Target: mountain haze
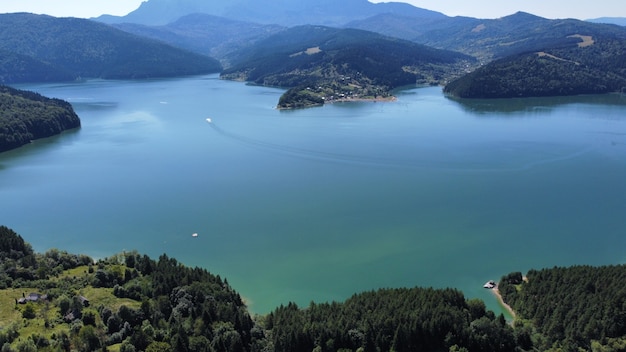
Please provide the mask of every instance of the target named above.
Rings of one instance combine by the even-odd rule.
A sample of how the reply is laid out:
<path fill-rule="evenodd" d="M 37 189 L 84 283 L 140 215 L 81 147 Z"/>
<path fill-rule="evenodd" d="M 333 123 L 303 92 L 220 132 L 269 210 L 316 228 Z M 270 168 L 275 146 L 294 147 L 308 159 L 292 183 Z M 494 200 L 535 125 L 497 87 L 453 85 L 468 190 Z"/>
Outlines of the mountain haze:
<path fill-rule="evenodd" d="M 165 42 L 171 45 L 220 59 L 227 65 L 229 61 L 229 55 L 235 51 L 242 49 L 285 29 L 285 27 L 274 25 L 269 25 L 233 20 L 222 17 L 199 13 L 184 16 L 173 22 L 162 26 L 151 26 L 129 23 L 113 24 L 113 26 L 127 32 Z"/>
<path fill-rule="evenodd" d="M 600 17 L 602 18 L 588 19 L 587 21 L 595 23 L 612 24 L 623 26 L 626 26 L 626 18 L 624 17 Z"/>
<path fill-rule="evenodd" d="M 0 74 L 4 83 L 69 80 L 80 78 L 97 78 L 120 79 L 142 78 L 176 76 L 217 72 L 221 71 L 221 66 L 215 59 L 173 47 L 162 42 L 137 36 L 94 21 L 74 18 L 58 18 L 47 16 L 21 13 L 0 15 L 0 54 L 5 53 L 0 58 Z"/>

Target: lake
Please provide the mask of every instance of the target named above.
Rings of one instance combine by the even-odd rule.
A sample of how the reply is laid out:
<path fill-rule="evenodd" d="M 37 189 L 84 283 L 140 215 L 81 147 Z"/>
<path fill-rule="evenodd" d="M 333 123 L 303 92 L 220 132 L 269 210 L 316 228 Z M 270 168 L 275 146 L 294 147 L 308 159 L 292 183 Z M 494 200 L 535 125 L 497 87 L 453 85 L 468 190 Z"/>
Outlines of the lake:
<path fill-rule="evenodd" d="M 13 228 L 39 252 L 54 248 L 101 258 L 133 249 L 157 259 L 163 252 L 189 266 L 201 266 L 226 279 L 247 300 L 252 313 L 266 313 L 290 300 L 305 306 L 312 301 L 342 301 L 357 292 L 384 287 L 419 286 L 460 288 L 466 296 L 484 299 L 490 309 L 501 311 L 491 293 L 481 285 L 510 272 L 557 266 L 619 264 L 626 263 L 626 95 L 483 101 L 455 101 L 443 95 L 440 87 L 408 88 L 397 92 L 397 102 L 353 102 L 292 111 L 279 111 L 274 108 L 283 90 L 220 80 L 216 75 L 143 81 L 89 81 L 80 83 L 24 85 L 18 87 L 70 101 L 83 122 L 81 128 L 0 155 L 0 223 Z"/>

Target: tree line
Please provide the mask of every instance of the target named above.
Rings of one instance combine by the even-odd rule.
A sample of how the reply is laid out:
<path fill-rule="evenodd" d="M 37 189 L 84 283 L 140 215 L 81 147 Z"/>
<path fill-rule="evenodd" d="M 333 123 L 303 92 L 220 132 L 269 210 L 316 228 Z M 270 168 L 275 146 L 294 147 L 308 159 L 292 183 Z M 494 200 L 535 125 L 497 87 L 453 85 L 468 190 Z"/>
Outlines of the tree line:
<path fill-rule="evenodd" d="M 514 308 L 518 316 L 513 323 L 487 309 L 484 301 L 467 298 L 457 289 L 411 288 L 388 288 L 358 293 L 342 302 L 313 303 L 302 307 L 289 302 L 264 315 L 251 316 L 241 295 L 229 285 L 227 280 L 198 267 L 190 268 L 164 254 L 155 260 L 134 250 L 95 261 L 86 255 L 77 255 L 54 249 L 39 254 L 18 234 L 5 226 L 0 226 L 0 288 L 19 292 L 20 288 L 45 294 L 43 301 L 19 304 L 4 310 L 19 312 L 20 318 L 0 330 L 0 347 L 2 351 L 179 351 L 222 351 L 245 352 L 280 351 L 447 351 L 451 352 L 472 351 L 626 351 L 626 266 L 579 266 L 528 271 L 525 279 L 520 272 L 505 275 L 499 282 L 499 288 L 506 302 Z"/>
<path fill-rule="evenodd" d="M 520 328 L 535 332 L 534 338 L 538 348 L 542 350 L 557 349 L 567 350 L 622 351 L 626 350 L 626 265 L 594 267 L 588 266 L 556 267 L 550 269 L 532 270 L 528 272 L 526 281 L 516 280 L 507 275 L 500 282 L 499 287 L 504 299 L 524 320 L 520 321 Z"/>

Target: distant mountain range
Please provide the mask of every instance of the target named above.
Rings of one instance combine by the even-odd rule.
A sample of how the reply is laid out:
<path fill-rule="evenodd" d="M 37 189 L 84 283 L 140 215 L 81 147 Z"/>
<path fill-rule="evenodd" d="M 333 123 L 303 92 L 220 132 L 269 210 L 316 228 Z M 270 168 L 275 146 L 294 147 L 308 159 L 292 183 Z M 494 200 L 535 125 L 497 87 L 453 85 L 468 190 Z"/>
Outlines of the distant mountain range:
<path fill-rule="evenodd" d="M 281 31 L 287 28 L 279 25 L 268 25 L 229 19 L 201 13 L 186 15 L 167 25 L 151 26 L 133 23 L 127 23 L 113 24 L 112 26 L 127 32 L 165 42 L 171 45 L 220 59 L 227 66 L 234 58 L 229 56 L 238 50 L 242 49 Z"/>
<path fill-rule="evenodd" d="M 64 81 L 82 78 L 99 78 L 120 79 L 162 77 L 217 72 L 221 71 L 221 66 L 217 60 L 181 49 L 161 42 L 131 34 L 94 21 L 72 18 L 58 18 L 47 16 L 21 13 L 0 15 L 0 83 L 36 82 L 47 81 Z"/>
<path fill-rule="evenodd" d="M 623 26 L 626 26 L 626 18 L 622 17 L 600 17 L 602 18 L 588 19 L 587 21 L 595 23 L 612 24 Z"/>
<path fill-rule="evenodd" d="M 373 4 L 366 0 L 344 0 L 340 1 L 330 0 L 240 0 L 218 1 L 192 0 L 150 0 L 142 3 L 138 9 L 122 17 L 106 15 L 96 19 L 106 23 L 134 23 L 148 25 L 164 25 L 172 22 L 186 15 L 197 13 L 202 13 L 242 21 L 266 24 L 275 24 L 285 26 L 293 26 L 307 24 L 314 24 L 330 26 L 341 26 L 349 22 L 370 17 L 381 13 L 391 13 L 419 18 L 442 18 L 446 16 L 438 12 L 418 8 L 408 4 L 399 2 L 393 2 Z"/>
<path fill-rule="evenodd" d="M 371 3 L 366 0 L 349 0 L 338 2 L 327 0 L 235 0 L 228 2 L 189 0 L 149 0 L 124 17 L 103 16 L 97 19 L 110 25 L 84 20 L 22 14 L 0 15 L 0 82 L 49 81 L 91 77 L 110 78 L 138 78 L 171 76 L 224 71 L 223 77 L 251 80 L 263 84 L 297 87 L 311 80 L 302 74 L 288 76 L 290 71 L 317 73 L 334 58 L 341 57 L 345 64 L 369 70 L 376 65 L 365 65 L 355 52 L 371 54 L 377 66 L 387 62 L 391 68 L 401 62 L 405 65 L 399 81 L 406 82 L 409 70 L 417 83 L 443 82 L 474 67 L 471 62 L 464 68 L 457 67 L 458 62 L 443 63 L 431 55 L 429 63 L 399 57 L 408 53 L 416 59 L 415 45 L 420 44 L 418 53 L 432 52 L 433 48 L 461 53 L 479 60 L 484 67 L 467 76 L 462 86 L 488 97 L 490 89 L 478 89 L 480 82 L 490 82 L 492 88 L 518 96 L 538 94 L 571 94 L 620 90 L 626 68 L 623 51 L 626 27 L 570 19 L 551 20 L 521 12 L 497 19 L 450 17 L 403 3 Z M 522 88 L 526 81 L 513 79 L 510 70 L 526 67 L 516 60 L 551 64 L 522 74 L 541 87 L 559 86 L 549 91 Z M 317 27 L 336 34 L 344 45 L 328 50 L 330 41 L 318 40 L 315 46 L 309 39 L 318 34 Z M 348 36 L 341 28 L 361 29 L 380 36 Z M 584 89 L 583 81 L 570 80 L 578 74 L 587 82 L 596 82 L 595 88 Z M 296 60 L 283 58 L 298 52 L 307 53 Z M 450 93 L 469 97 L 475 94 L 462 93 L 457 89 L 448 89 Z M 394 78 L 382 85 L 387 88 L 397 86 Z M 310 66 L 305 70 L 293 62 L 306 62 Z M 546 75 L 547 66 L 559 74 Z M 392 38 L 396 38 L 392 49 L 387 46 Z M 495 78 L 499 75 L 506 78 L 496 84 Z M 310 33 L 303 32 L 302 28 L 316 28 Z M 311 55 L 310 50 L 319 50 L 320 55 Z M 365 73 L 382 72 L 379 67 Z M 577 63 L 572 69 L 566 63 Z M 384 81 L 375 79 L 369 83 Z"/>
<path fill-rule="evenodd" d="M 613 25 L 598 24 L 571 19 L 561 20 L 549 20 L 523 13 L 519 13 L 502 19 L 482 22 L 476 27 L 478 33 L 455 36 L 461 41 L 449 41 L 449 43 L 459 43 L 463 52 L 471 51 L 472 46 L 481 43 L 496 60 L 449 84 L 445 89 L 447 93 L 466 98 L 495 98 L 595 94 L 622 91 L 626 88 L 626 28 Z M 451 28 L 441 39 L 452 37 L 456 29 Z"/>

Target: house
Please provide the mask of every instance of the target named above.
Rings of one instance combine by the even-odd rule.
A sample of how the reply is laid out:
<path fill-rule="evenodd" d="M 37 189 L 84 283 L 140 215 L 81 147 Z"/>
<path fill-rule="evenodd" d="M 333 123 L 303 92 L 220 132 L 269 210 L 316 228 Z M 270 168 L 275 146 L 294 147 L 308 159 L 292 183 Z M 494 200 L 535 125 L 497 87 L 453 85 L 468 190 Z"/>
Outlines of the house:
<path fill-rule="evenodd" d="M 30 293 L 28 296 L 24 296 L 18 300 L 17 299 L 17 303 L 21 304 L 25 304 L 29 302 L 36 302 L 43 301 L 47 300 L 48 296 L 45 294 L 34 293 Z"/>

